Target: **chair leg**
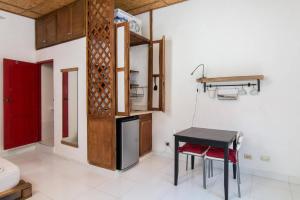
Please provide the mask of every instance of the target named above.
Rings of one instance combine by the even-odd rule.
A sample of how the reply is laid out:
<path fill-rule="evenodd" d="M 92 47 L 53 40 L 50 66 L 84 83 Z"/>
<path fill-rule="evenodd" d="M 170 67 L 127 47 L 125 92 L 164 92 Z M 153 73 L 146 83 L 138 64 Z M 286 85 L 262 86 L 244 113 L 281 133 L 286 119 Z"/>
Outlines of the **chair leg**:
<path fill-rule="evenodd" d="M 240 171 L 239 162 L 237 162 L 237 178 L 238 190 L 238 194 L 239 198 L 241 198 L 241 194 L 240 183 L 241 185 L 240 176 Z"/>
<path fill-rule="evenodd" d="M 239 184 L 241 184 L 241 179 L 240 170 L 239 161 L 237 164 L 237 174 L 239 175 L 238 178 Z"/>
<path fill-rule="evenodd" d="M 203 159 L 203 188 L 206 189 L 206 160 L 203 156 L 202 161 Z"/>
<path fill-rule="evenodd" d="M 189 155 L 187 153 L 186 158 L 186 172 L 188 169 L 188 163 Z"/>
<path fill-rule="evenodd" d="M 210 160 L 208 158 L 207 162 L 208 160 L 207 165 L 207 171 L 208 169 L 207 174 L 209 179 L 211 176 L 210 177 L 211 173 L 211 168 L 210 164 L 211 164 Z"/>
<path fill-rule="evenodd" d="M 213 177 L 213 160 L 211 160 L 211 165 L 210 163 L 211 170 L 210 168 L 211 172 L 211 177 Z"/>

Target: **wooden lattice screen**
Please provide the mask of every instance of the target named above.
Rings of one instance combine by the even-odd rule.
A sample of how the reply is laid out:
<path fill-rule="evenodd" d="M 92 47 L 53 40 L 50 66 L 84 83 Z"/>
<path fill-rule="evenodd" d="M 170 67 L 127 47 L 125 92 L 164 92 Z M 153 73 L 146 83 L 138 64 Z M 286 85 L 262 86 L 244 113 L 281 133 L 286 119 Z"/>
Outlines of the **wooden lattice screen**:
<path fill-rule="evenodd" d="M 102 117 L 113 116 L 115 112 L 114 83 L 114 38 L 113 16 L 114 4 L 114 0 L 88 0 L 88 29 L 87 33 L 88 63 L 88 115 L 92 117 L 100 118 Z"/>
<path fill-rule="evenodd" d="M 115 116 L 115 80 L 114 67 L 115 58 L 113 13 L 114 9 L 114 0 L 87 0 L 87 63 L 88 109 L 88 160 L 91 164 L 105 168 L 114 170 L 116 167 L 116 155 Z"/>

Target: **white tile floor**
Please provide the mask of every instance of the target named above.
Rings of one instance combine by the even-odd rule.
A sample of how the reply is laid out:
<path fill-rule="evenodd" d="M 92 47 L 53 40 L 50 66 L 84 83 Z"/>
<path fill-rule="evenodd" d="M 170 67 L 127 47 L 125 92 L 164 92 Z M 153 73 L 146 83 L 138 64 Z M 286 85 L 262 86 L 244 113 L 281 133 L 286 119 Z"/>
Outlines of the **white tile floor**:
<path fill-rule="evenodd" d="M 215 169 L 215 175 L 213 179 L 208 180 L 207 190 L 202 189 L 202 171 L 201 166 L 197 166 L 194 171 L 185 171 L 185 163 L 181 161 L 179 177 L 179 184 L 177 187 L 173 186 L 173 160 L 168 158 L 152 155 L 144 159 L 136 166 L 126 172 L 121 173 L 117 173 L 108 172 L 67 160 L 50 153 L 34 151 L 7 158 L 21 167 L 22 178 L 32 183 L 34 195 L 30 200 L 142 200 L 183 200 L 190 199 L 219 200 L 223 199 L 223 175 L 221 170 Z M 248 175 L 242 175 L 242 200 L 300 200 L 300 185 L 290 185 L 286 183 Z M 230 199 L 238 200 L 236 182 L 230 178 Z"/>

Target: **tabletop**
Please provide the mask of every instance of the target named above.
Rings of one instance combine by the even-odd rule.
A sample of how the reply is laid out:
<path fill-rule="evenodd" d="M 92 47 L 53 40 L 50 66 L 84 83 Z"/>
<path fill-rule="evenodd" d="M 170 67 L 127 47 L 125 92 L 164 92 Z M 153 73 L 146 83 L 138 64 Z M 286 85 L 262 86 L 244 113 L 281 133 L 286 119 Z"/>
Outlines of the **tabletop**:
<path fill-rule="evenodd" d="M 215 129 L 201 128 L 192 127 L 177 133 L 173 135 L 176 137 L 185 137 L 192 138 L 215 141 L 220 142 L 230 143 L 233 142 L 238 132 L 237 131 L 219 130 Z"/>

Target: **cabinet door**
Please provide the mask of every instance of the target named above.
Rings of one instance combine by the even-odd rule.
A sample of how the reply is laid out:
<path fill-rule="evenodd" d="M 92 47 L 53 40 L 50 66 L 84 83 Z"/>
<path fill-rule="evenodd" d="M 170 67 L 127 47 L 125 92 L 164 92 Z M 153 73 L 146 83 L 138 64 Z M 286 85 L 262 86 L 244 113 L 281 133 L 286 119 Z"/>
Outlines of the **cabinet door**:
<path fill-rule="evenodd" d="M 58 42 L 61 42 L 69 40 L 72 36 L 71 23 L 71 7 L 69 6 L 67 6 L 63 8 L 58 10 L 57 13 L 57 38 Z"/>
<path fill-rule="evenodd" d="M 46 46 L 46 36 L 45 23 L 43 18 L 39 18 L 41 19 L 37 19 L 36 22 L 35 27 L 36 25 L 36 48 L 39 49 Z"/>
<path fill-rule="evenodd" d="M 85 0 L 78 0 L 71 5 L 72 15 L 71 20 L 72 38 L 77 38 L 81 37 L 85 35 L 85 20 L 86 22 L 85 15 Z"/>
<path fill-rule="evenodd" d="M 148 115 L 144 115 L 140 116 L 140 156 L 142 156 L 152 151 L 152 115 L 150 114 Z"/>
<path fill-rule="evenodd" d="M 46 38 L 46 46 L 49 46 L 55 44 L 57 40 L 56 33 L 57 24 L 56 21 L 57 17 L 56 12 L 55 12 L 45 17 L 45 22 Z"/>
<path fill-rule="evenodd" d="M 148 96 L 148 110 L 158 111 L 162 111 L 165 112 L 165 36 L 160 40 L 153 41 L 153 47 L 148 50 L 153 52 L 149 55 L 152 55 L 151 61 L 149 67 L 152 69 L 149 69 L 149 74 L 148 83 L 149 87 Z"/>
<path fill-rule="evenodd" d="M 130 88 L 129 79 L 129 47 L 130 49 L 129 43 L 130 41 L 129 24 L 126 22 L 122 23 L 117 24 L 115 29 L 116 31 L 116 114 L 122 116 L 128 116 L 130 112 L 129 105 L 129 92 Z"/>

